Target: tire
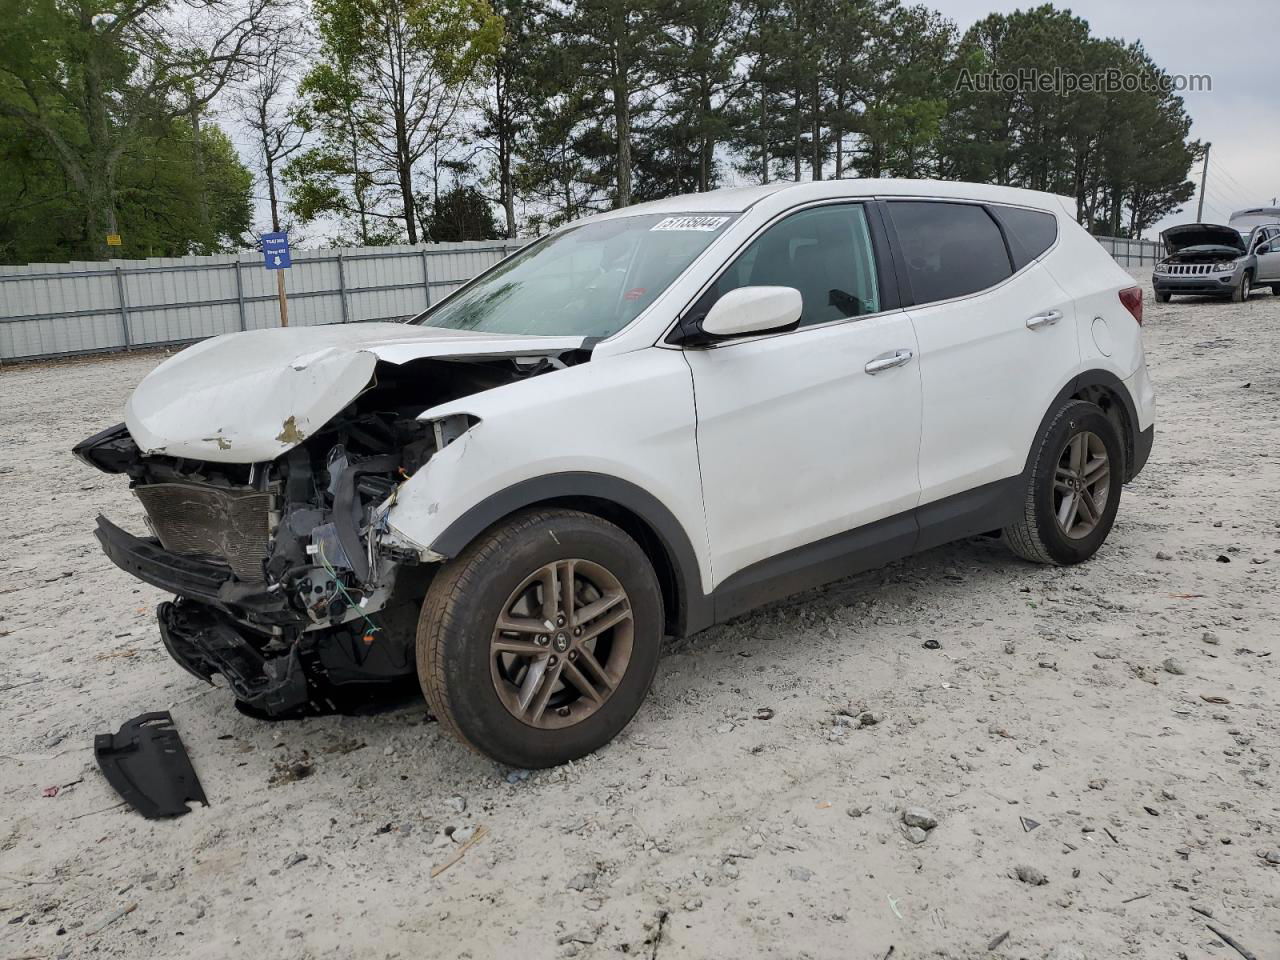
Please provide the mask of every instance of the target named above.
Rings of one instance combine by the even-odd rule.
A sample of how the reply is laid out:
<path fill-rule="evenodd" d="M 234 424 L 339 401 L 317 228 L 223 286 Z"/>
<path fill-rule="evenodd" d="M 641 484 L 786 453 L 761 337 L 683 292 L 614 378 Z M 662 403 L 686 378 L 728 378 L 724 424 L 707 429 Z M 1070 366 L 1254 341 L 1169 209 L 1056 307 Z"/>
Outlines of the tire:
<path fill-rule="evenodd" d="M 1020 519 L 1003 530 L 1005 541 L 1014 553 L 1029 561 L 1054 564 L 1074 564 L 1090 559 L 1106 539 L 1118 510 L 1125 466 L 1124 446 L 1115 425 L 1096 404 L 1072 399 L 1065 403 L 1052 420 L 1039 443 L 1030 474 Z M 1086 481 L 1097 472 L 1098 455 L 1105 451 L 1107 475 L 1094 483 L 1090 496 L 1076 512 L 1066 511 L 1071 518 L 1072 532 L 1068 534 L 1059 518 L 1060 498 L 1080 495 L 1067 492 L 1060 485 L 1070 483 L 1071 478 L 1059 473 L 1076 464 L 1072 458 L 1073 442 L 1086 445 Z M 1090 529 L 1084 530 L 1089 509 L 1097 510 L 1097 515 Z M 1095 498 L 1104 491 L 1106 501 L 1099 506 Z"/>
<path fill-rule="evenodd" d="M 1165 292 L 1157 291 L 1154 291 L 1155 300 L 1160 303 L 1166 303 L 1170 302 L 1172 294 Z"/>
<path fill-rule="evenodd" d="M 653 568 L 641 547 L 617 526 L 593 515 L 565 509 L 540 509 L 518 514 L 489 529 L 436 573 L 424 601 L 417 632 L 418 675 L 427 701 L 442 724 L 467 746 L 504 764 L 527 769 L 559 765 L 590 753 L 612 740 L 635 715 L 647 693 L 657 669 L 664 623 L 662 594 Z M 564 625 L 542 634 L 540 623 L 561 615 L 566 597 L 575 605 Z M 607 612 L 581 620 L 582 645 L 572 635 L 577 620 L 593 602 Z M 611 691 L 589 665 L 598 664 L 614 680 Z M 621 619 L 592 640 L 587 635 L 612 618 Z M 499 632 L 499 615 L 520 629 Z M 576 584 L 571 598 L 560 589 L 569 577 Z M 586 677 L 596 697 L 575 685 Z M 541 607 L 550 594 L 554 608 Z"/>
<path fill-rule="evenodd" d="M 1245 302 L 1249 297 L 1251 290 L 1252 277 L 1248 270 L 1242 276 L 1240 284 L 1232 291 L 1231 300 L 1237 303 Z"/>
<path fill-rule="evenodd" d="M 1280 296 L 1280 284 L 1273 284 L 1270 288 L 1272 294 L 1276 296 Z"/>

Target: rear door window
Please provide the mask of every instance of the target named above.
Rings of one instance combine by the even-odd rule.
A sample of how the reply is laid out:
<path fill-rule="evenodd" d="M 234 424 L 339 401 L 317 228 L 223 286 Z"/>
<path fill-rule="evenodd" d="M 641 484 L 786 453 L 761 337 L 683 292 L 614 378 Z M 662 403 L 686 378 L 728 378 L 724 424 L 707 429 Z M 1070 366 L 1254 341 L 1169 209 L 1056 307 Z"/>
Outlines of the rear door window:
<path fill-rule="evenodd" d="M 1019 207 L 991 206 L 990 211 L 1003 226 L 1013 260 L 1014 269 L 1019 270 L 1048 250 L 1056 240 L 1058 232 L 1057 218 L 1051 214 Z"/>
<path fill-rule="evenodd" d="M 984 207 L 973 204 L 932 201 L 890 201 L 886 204 L 897 235 L 913 297 L 917 305 L 968 295 L 998 284 L 1012 274 L 1012 266 L 1000 229 Z"/>

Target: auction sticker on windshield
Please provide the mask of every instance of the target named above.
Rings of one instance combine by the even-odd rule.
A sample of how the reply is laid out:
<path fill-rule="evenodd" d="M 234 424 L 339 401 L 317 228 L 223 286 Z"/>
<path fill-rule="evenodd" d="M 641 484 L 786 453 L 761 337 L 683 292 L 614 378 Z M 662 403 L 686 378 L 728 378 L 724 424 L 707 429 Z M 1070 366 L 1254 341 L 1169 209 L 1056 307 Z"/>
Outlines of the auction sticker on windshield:
<path fill-rule="evenodd" d="M 690 231 L 713 232 L 717 230 L 732 218 L 725 216 L 682 216 L 682 217 L 666 217 L 650 228 L 651 232 L 658 231 Z"/>

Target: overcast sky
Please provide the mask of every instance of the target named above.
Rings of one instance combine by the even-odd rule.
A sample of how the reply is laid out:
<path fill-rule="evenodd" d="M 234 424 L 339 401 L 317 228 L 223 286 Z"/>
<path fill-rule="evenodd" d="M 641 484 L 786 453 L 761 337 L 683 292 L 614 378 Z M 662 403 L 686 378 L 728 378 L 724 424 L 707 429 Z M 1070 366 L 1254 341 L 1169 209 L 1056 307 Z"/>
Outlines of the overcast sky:
<path fill-rule="evenodd" d="M 1280 52 L 1275 31 L 1280 22 L 1280 5 L 1274 0 L 1081 0 L 1057 5 L 1088 21 L 1094 36 L 1141 41 L 1153 60 L 1171 74 L 1210 74 L 1212 91 L 1182 93 L 1192 122 L 1191 138 L 1211 142 L 1203 220 L 1225 223 L 1232 211 L 1251 206 L 1268 205 L 1280 194 Z M 957 23 L 961 32 L 990 13 L 1026 9 L 1037 4 L 986 0 L 935 0 L 930 5 Z M 1197 194 L 1182 214 L 1172 215 L 1147 234 L 1152 237 L 1164 226 L 1194 219 Z M 1192 173 L 1198 183 L 1200 167 L 1197 162 Z"/>
<path fill-rule="evenodd" d="M 1057 4 L 1088 20 L 1094 36 L 1141 41 L 1156 63 L 1172 74 L 1209 74 L 1212 90 L 1182 93 L 1192 121 L 1191 138 L 1212 142 L 1203 220 L 1224 223 L 1235 209 L 1268 204 L 1280 195 L 1280 53 L 1274 30 L 1280 21 L 1280 5 L 1274 0 L 1081 0 Z M 1009 12 L 1038 4 L 1006 0 L 924 0 L 964 30 L 991 12 Z M 239 128 L 228 115 L 221 118 L 251 169 L 256 169 L 247 133 Z M 1198 193 L 1181 213 L 1169 216 L 1146 234 L 1153 238 L 1165 226 L 1194 219 Z M 309 245 L 323 239 L 333 229 L 317 223 L 302 229 Z M 258 229 L 270 229 L 265 197 L 257 196 L 255 219 Z M 1190 175 L 1198 182 L 1200 169 L 1197 162 Z M 264 196 L 265 188 L 254 191 Z"/>

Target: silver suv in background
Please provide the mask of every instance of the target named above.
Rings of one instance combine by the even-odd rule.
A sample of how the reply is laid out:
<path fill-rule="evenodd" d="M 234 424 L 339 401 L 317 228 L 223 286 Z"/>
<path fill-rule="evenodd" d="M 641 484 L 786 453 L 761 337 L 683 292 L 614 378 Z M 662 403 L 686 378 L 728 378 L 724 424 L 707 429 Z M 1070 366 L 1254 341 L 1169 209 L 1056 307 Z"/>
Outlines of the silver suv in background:
<path fill-rule="evenodd" d="M 1244 302 L 1257 285 L 1270 285 L 1273 293 L 1280 294 L 1280 222 L 1255 225 L 1243 224 L 1244 230 L 1232 225 L 1197 223 L 1171 227 L 1160 234 L 1167 254 L 1153 269 L 1153 288 L 1157 302 L 1167 302 L 1176 294 L 1226 296 L 1237 302 Z"/>

